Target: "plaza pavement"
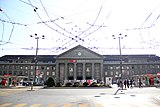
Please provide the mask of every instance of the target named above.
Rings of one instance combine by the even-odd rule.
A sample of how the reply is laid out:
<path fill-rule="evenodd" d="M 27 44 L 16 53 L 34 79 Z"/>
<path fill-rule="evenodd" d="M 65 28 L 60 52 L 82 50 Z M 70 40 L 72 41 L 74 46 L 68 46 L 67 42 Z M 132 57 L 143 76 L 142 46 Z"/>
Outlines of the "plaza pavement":
<path fill-rule="evenodd" d="M 106 87 L 52 87 L 47 89 L 92 89 L 92 88 L 95 89 L 108 89 L 106 88 L 113 90 L 111 91 L 115 93 L 113 94 L 121 94 L 121 92 L 122 90 L 118 88 L 116 84 L 111 85 L 112 88 Z M 4 90 L 2 89 L 8 90 L 12 90 L 10 89 L 17 90 L 25 90 L 32 91 L 30 86 L 24 87 L 26 86 L 18 86 L 14 87 L 2 87 L 4 88 L 0 87 L 0 91 L 1 89 Z M 136 87 L 133 87 L 133 89 L 129 88 L 130 89 L 124 89 L 125 92 L 129 93 L 133 91 L 133 90 L 136 91 L 137 89 L 137 92 L 140 88 Z M 45 86 L 33 86 L 33 91 L 39 90 L 40 89 L 44 89 L 44 87 Z M 160 91 L 160 87 L 144 87 L 140 89 L 143 89 L 145 92 L 145 89 L 154 88 L 159 89 Z M 160 101 L 160 92 L 158 96 L 157 94 L 155 97 L 155 99 Z M 48 88 L 45 88 L 46 89 Z M 126 90 L 128 91 L 125 91 Z"/>
<path fill-rule="evenodd" d="M 133 90 L 132 89 L 135 91 L 137 90 L 138 92 L 139 89 L 143 89 L 145 91 L 147 89 L 151 88 L 155 88 L 160 90 L 160 87 L 142 87 L 144 88 L 132 87 L 134 88 L 125 89 L 123 90 L 127 90 L 127 93 L 129 93 Z M 120 92 L 122 90 L 118 91 L 117 86 L 116 84 L 110 86 L 114 89 L 117 89 L 118 93 L 117 91 L 117 94 L 120 93 Z M 157 94 L 155 97 L 155 99 L 160 101 L 160 92 L 158 96 Z"/>

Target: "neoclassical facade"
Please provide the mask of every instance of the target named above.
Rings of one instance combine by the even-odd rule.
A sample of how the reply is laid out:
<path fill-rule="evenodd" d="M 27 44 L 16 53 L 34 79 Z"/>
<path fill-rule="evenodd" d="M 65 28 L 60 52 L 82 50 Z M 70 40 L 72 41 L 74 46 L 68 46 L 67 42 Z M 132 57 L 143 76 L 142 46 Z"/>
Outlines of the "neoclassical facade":
<path fill-rule="evenodd" d="M 103 64 L 103 56 L 100 55 L 86 48 L 79 45 L 79 46 L 76 47 L 66 52 L 62 53 L 62 54 L 57 56 L 56 61 L 56 78 L 61 81 L 66 80 L 85 80 L 89 79 L 102 80 L 104 79 Z"/>
<path fill-rule="evenodd" d="M 131 78 L 138 75 L 156 74 L 160 72 L 160 57 L 159 57 L 155 55 L 121 55 L 123 56 L 115 55 L 101 55 L 95 52 L 94 52 L 87 48 L 80 45 L 77 46 L 59 55 L 38 55 L 37 58 L 37 66 L 35 66 L 35 55 L 7 55 L 0 57 L 0 77 L 3 78 L 6 76 L 9 78 L 14 79 L 22 79 L 22 78 L 26 81 L 33 81 L 36 76 L 38 82 L 39 81 L 45 81 L 50 77 L 51 77 L 57 82 L 61 81 L 62 82 L 70 80 L 100 80 L 106 82 L 107 78 L 111 78 L 116 81 L 117 79 L 121 78 L 125 79 L 127 78 Z M 120 63 L 121 60 L 121 65 Z"/>

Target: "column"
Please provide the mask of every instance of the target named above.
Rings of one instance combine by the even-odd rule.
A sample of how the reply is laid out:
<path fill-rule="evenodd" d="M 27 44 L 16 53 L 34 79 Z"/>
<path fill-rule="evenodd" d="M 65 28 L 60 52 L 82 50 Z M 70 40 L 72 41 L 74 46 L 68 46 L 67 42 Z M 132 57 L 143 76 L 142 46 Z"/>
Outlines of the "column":
<path fill-rule="evenodd" d="M 86 80 L 85 71 L 85 63 L 83 63 L 83 69 L 82 73 L 83 77 L 83 80 Z"/>
<path fill-rule="evenodd" d="M 74 63 L 74 80 L 78 79 L 77 78 L 76 71 L 76 64 L 78 63 Z"/>
<path fill-rule="evenodd" d="M 94 71 L 95 66 L 93 65 L 96 63 L 92 63 L 92 79 L 94 79 L 94 73 L 95 69 Z"/>
<path fill-rule="evenodd" d="M 101 80 L 105 81 L 104 80 L 104 76 L 103 67 L 103 63 L 100 63 L 100 76 Z"/>
<path fill-rule="evenodd" d="M 67 79 L 68 75 L 68 71 L 67 66 L 68 63 L 65 63 L 65 71 L 64 69 L 65 75 L 65 80 L 68 80 L 68 77 Z"/>
<path fill-rule="evenodd" d="M 59 69 L 59 63 L 56 63 L 56 82 L 57 82 L 60 80 L 59 75 L 59 71 L 58 73 Z"/>
<path fill-rule="evenodd" d="M 30 72 L 31 72 L 31 70 L 29 70 L 27 71 L 28 74 L 27 75 L 28 76 L 28 79 L 27 80 L 30 81 L 30 78 L 32 78 L 30 77 Z M 15 73 L 13 72 L 13 73 Z M 13 75 L 14 75 L 14 74 Z M 44 78 L 43 78 L 44 79 Z"/>

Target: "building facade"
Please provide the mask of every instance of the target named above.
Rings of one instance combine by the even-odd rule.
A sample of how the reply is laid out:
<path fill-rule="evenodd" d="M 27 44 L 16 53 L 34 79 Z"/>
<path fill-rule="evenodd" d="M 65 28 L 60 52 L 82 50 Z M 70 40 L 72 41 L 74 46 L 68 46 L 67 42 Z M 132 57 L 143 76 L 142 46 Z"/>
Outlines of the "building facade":
<path fill-rule="evenodd" d="M 0 75 L 3 79 L 6 75 L 12 79 L 8 81 L 11 81 L 15 79 L 17 81 L 21 81 L 22 79 L 25 81 L 33 81 L 36 77 L 36 81 L 40 83 L 45 81 L 50 77 L 54 79 L 55 83 L 60 82 L 62 82 L 72 80 L 94 80 L 107 82 L 107 78 L 112 78 L 113 81 L 116 81 L 118 79 L 130 79 L 136 76 L 144 75 L 148 74 L 152 74 L 157 75 L 160 71 L 160 57 L 159 57 L 155 55 L 122 55 L 121 57 L 118 55 L 101 55 L 86 48 L 80 45 L 77 46 L 59 55 L 38 55 L 37 58 L 37 63 L 35 67 L 35 55 L 6 55 L 1 57 L 0 60 Z M 121 65 L 120 63 L 121 60 Z"/>

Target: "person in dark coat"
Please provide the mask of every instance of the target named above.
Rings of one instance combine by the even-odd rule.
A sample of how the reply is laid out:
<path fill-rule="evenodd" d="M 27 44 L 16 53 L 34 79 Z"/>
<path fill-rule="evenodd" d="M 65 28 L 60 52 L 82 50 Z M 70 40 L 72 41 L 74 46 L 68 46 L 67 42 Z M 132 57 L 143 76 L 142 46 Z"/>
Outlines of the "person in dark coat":
<path fill-rule="evenodd" d="M 129 88 L 129 80 L 127 80 L 127 88 Z"/>
<path fill-rule="evenodd" d="M 139 80 L 139 88 L 143 87 L 142 86 L 142 82 L 140 78 Z"/>
<path fill-rule="evenodd" d="M 133 87 L 132 88 L 133 83 L 133 80 L 130 80 L 130 85 L 132 89 Z"/>
<path fill-rule="evenodd" d="M 125 80 L 124 80 L 124 85 L 126 90 L 127 81 Z"/>

